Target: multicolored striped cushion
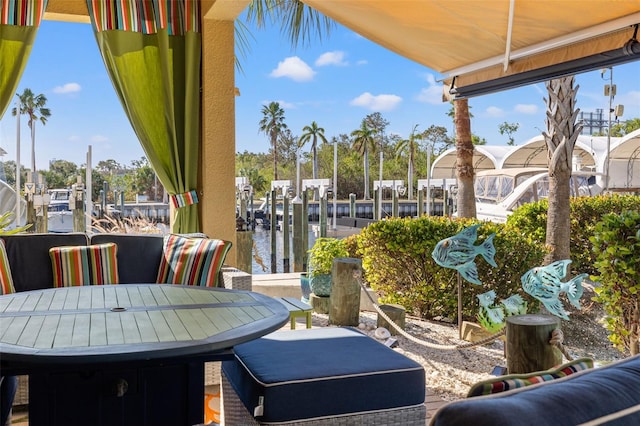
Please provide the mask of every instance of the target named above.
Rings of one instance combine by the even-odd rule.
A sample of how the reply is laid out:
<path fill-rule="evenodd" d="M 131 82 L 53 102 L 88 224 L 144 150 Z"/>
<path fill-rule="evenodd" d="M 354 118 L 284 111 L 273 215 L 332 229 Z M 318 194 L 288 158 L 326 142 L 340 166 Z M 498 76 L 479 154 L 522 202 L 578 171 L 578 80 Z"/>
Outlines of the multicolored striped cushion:
<path fill-rule="evenodd" d="M 501 376 L 474 384 L 468 392 L 467 397 L 486 395 L 497 393 L 548 381 L 567 376 L 576 372 L 592 368 L 595 364 L 591 358 L 580 358 L 549 370 L 535 372 L 527 374 L 517 374 Z"/>
<path fill-rule="evenodd" d="M 96 245 L 82 246 L 68 246 L 54 247 L 49 250 L 53 269 L 53 287 L 61 287 L 90 285 L 119 284 L 117 261 L 117 246 L 114 242 Z"/>
<path fill-rule="evenodd" d="M 13 280 L 7 255 L 5 247 L 4 240 L 0 239 L 0 295 L 14 293 L 15 291 Z"/>
<path fill-rule="evenodd" d="M 217 239 L 199 238 L 193 238 L 172 234 L 164 237 L 163 256 L 161 260 L 156 283 L 183 284 L 213 287 L 218 287 L 218 276 L 227 254 L 231 246 L 231 242 Z"/>

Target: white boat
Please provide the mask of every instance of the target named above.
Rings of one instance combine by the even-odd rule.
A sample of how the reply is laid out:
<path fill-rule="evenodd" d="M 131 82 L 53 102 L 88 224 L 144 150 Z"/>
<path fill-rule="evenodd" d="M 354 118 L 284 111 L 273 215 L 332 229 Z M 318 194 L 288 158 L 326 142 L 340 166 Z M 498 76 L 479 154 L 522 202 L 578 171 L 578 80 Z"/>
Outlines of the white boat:
<path fill-rule="evenodd" d="M 478 172 L 475 179 L 476 213 L 478 219 L 504 223 L 509 215 L 518 207 L 527 203 L 535 202 L 548 197 L 549 191 L 549 181 L 548 168 L 508 168 L 488 170 Z M 572 196 L 590 196 L 597 195 L 603 191 L 600 181 L 602 177 L 600 173 L 585 171 L 573 171 L 570 189 Z"/>
<path fill-rule="evenodd" d="M 48 209 L 48 217 L 47 221 L 48 225 L 48 231 L 51 232 L 58 233 L 73 232 L 73 213 L 69 205 L 71 197 L 72 191 L 71 189 L 53 189 L 48 191 L 50 198 Z"/>

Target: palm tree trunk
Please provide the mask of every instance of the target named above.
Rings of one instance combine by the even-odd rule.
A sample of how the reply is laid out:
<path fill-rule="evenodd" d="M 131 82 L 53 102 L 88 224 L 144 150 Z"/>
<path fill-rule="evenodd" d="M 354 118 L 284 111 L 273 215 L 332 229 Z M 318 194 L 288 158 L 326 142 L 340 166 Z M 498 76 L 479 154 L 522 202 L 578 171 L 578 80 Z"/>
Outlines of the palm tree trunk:
<path fill-rule="evenodd" d="M 474 147 L 472 143 L 469 112 L 467 99 L 454 100 L 454 119 L 456 134 L 457 168 L 456 172 L 458 188 L 457 203 L 457 207 L 458 217 L 476 218 L 476 209 L 474 189 L 474 174 L 473 161 Z"/>
<path fill-rule="evenodd" d="M 365 147 L 364 157 L 363 155 L 364 169 L 364 199 L 367 200 L 371 198 L 370 196 L 369 187 L 369 164 L 368 151 Z"/>
<path fill-rule="evenodd" d="M 549 202 L 546 233 L 546 244 L 550 251 L 545 257 L 544 263 L 549 264 L 555 261 L 570 258 L 570 195 L 571 165 L 574 146 L 583 125 L 575 123 L 580 110 L 576 108 L 577 88 L 574 88 L 574 76 L 551 80 L 546 83 L 549 98 L 544 100 L 547 105 L 546 130 L 543 134 L 547 147 L 549 174 Z"/>
<path fill-rule="evenodd" d="M 314 144 L 312 152 L 313 154 L 313 179 L 318 179 L 318 170 L 317 153 L 317 149 L 315 145 Z"/>
<path fill-rule="evenodd" d="M 31 158 L 32 174 L 32 178 L 35 183 L 36 178 L 37 180 L 36 173 L 35 148 L 35 121 L 32 121 L 31 126 Z"/>
<path fill-rule="evenodd" d="M 413 164 L 414 161 L 413 156 L 413 152 L 410 151 L 409 155 L 408 174 L 408 181 L 407 185 L 408 191 L 408 200 L 412 200 L 413 198 L 413 173 L 414 169 Z"/>

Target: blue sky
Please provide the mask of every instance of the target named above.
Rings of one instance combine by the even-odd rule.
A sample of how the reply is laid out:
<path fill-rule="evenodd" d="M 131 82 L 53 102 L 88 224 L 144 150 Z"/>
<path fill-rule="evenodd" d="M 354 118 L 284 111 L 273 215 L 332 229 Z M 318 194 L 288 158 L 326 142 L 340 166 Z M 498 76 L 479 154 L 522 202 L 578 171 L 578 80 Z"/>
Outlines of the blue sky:
<path fill-rule="evenodd" d="M 453 125 L 447 113 L 451 105 L 441 102 L 441 86 L 437 81 L 441 76 L 428 68 L 403 58 L 338 25 L 328 38 L 294 50 L 278 29 L 251 29 L 254 39 L 250 41 L 250 51 L 241 61 L 243 70 L 236 73 L 236 84 L 241 94 L 236 100 L 236 151 L 267 152 L 269 145 L 268 138 L 257 130 L 263 104 L 278 100 L 285 111 L 286 122 L 295 135 L 302 135 L 302 128 L 315 120 L 324 129 L 327 137 L 350 132 L 359 127 L 365 115 L 378 111 L 390 122 L 387 132 L 407 137 L 415 124 L 423 131 L 433 124 L 446 127 L 453 136 Z M 94 165 L 101 160 L 113 159 L 126 166 L 144 155 L 114 92 L 100 56 L 89 24 L 43 21 L 28 64 L 18 89 L 21 94 L 25 87 L 46 95 L 52 114 L 46 126 L 36 127 L 36 159 L 38 168 L 46 169 L 50 160 L 65 159 L 79 165 L 85 163 L 88 146 L 92 146 Z M 502 122 L 519 123 L 520 127 L 515 134 L 516 143 L 520 144 L 539 134 L 544 127 L 544 84 L 536 84 L 495 94 L 470 99 L 473 133 L 485 139 L 492 145 L 505 145 L 508 139 L 499 133 L 498 128 Z M 640 117 L 640 62 L 614 67 L 612 75 L 618 91 L 613 104 L 625 106 L 623 119 Z M 579 86 L 578 107 L 585 112 L 608 108 L 608 98 L 604 96 L 604 81 L 599 70 L 575 76 Z M 0 122 L 0 146 L 8 152 L 4 160 L 15 160 L 16 144 L 16 122 L 8 111 Z M 21 163 L 30 163 L 30 142 L 26 120 L 22 121 Z"/>

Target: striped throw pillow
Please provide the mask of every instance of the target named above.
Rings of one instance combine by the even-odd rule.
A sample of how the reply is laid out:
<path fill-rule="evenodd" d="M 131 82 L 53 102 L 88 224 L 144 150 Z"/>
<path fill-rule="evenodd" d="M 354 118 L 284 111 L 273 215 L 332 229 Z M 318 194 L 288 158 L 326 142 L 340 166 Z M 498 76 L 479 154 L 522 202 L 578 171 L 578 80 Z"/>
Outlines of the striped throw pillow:
<path fill-rule="evenodd" d="M 527 386 L 534 384 L 551 381 L 560 378 L 594 367 L 594 363 L 593 359 L 584 357 L 572 361 L 552 369 L 525 374 L 517 374 L 502 376 L 477 383 L 472 386 L 468 392 L 467 397 L 486 395 L 497 393 Z"/>
<path fill-rule="evenodd" d="M 117 261 L 117 246 L 114 242 L 96 245 L 82 246 L 67 246 L 53 247 L 49 251 L 53 269 L 53 281 L 54 287 L 60 287 L 90 285 L 119 284 Z"/>
<path fill-rule="evenodd" d="M 227 254 L 231 246 L 231 242 L 223 240 L 203 238 L 193 238 L 172 234 L 164 237 L 163 256 L 161 260 L 156 283 L 182 284 L 212 287 L 218 287 L 218 276 Z"/>
<path fill-rule="evenodd" d="M 4 240 L 0 239 L 0 295 L 6 294 L 10 294 L 15 292 L 12 276 L 5 247 Z"/>

